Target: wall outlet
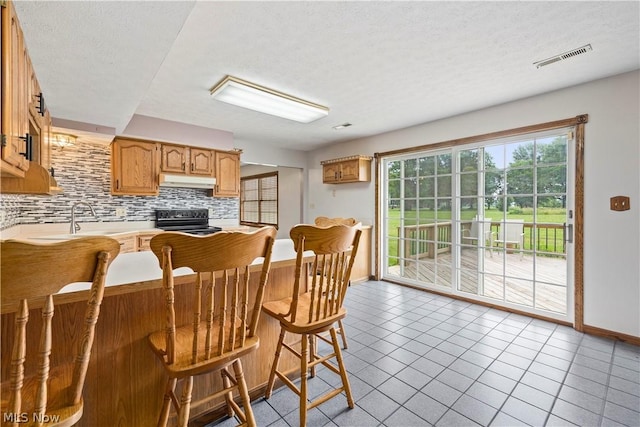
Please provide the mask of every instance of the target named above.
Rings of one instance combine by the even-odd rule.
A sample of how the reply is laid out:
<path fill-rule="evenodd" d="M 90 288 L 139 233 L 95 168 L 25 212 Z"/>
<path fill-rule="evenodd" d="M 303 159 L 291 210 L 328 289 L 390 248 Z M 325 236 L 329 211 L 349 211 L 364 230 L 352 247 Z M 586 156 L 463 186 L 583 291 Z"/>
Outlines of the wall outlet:
<path fill-rule="evenodd" d="M 115 211 L 115 216 L 118 217 L 122 217 L 126 216 L 126 208 L 116 208 Z"/>
<path fill-rule="evenodd" d="M 214 212 L 214 208 L 208 208 L 208 216 L 209 218 L 213 218 Z"/>

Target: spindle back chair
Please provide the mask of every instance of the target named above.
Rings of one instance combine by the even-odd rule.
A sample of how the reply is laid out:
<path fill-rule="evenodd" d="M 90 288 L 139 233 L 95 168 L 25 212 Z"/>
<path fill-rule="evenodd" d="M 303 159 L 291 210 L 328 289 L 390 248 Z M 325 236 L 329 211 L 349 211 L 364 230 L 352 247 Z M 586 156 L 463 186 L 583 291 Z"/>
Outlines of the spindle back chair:
<path fill-rule="evenodd" d="M 108 267 L 119 253 L 120 245 L 116 240 L 106 237 L 82 237 L 61 242 L 40 244 L 23 241 L 9 240 L 0 243 L 0 290 L 3 320 L 13 323 L 13 338 L 11 353 L 4 356 L 11 360 L 8 378 L 4 377 L 5 370 L 3 365 L 1 399 L 1 411 L 3 415 L 3 425 L 37 425 L 38 420 L 49 420 L 48 426 L 71 426 L 81 419 L 84 404 L 82 395 L 102 300 Z M 89 281 L 90 285 L 84 317 L 71 325 L 59 325 L 54 318 L 55 310 L 54 296 L 67 284 Z M 70 345 L 73 349 L 68 358 L 56 349 L 69 349 Z M 2 336 L 3 341 L 10 340 L 11 336 Z M 30 316 L 34 317 L 33 325 L 29 325 Z M 79 337 L 68 342 L 69 337 Z"/>
<path fill-rule="evenodd" d="M 280 321 L 281 332 L 265 395 L 269 399 L 277 377 L 297 394 L 300 400 L 300 426 L 306 425 L 306 411 L 345 391 L 349 408 L 355 407 L 334 324 L 345 317 L 347 313 L 343 305 L 362 230 L 358 227 L 336 225 L 328 227 L 320 227 L 309 225 L 299 225 L 291 228 L 290 235 L 296 251 L 296 269 L 292 296 L 281 300 L 264 303 L 263 308 L 266 314 Z M 330 391 L 319 397 L 312 402 L 308 402 L 307 375 L 315 376 L 315 367 L 320 363 L 341 377 L 342 386 Z M 278 370 L 279 360 L 283 347 L 300 359 L 300 388 L 288 378 L 287 373 Z M 332 353 L 321 356 L 317 354 L 315 345 L 317 338 L 332 346 Z M 287 333 L 300 335 L 300 352 L 291 344 L 284 342 Z M 313 261 L 308 265 L 304 259 L 312 253 Z M 337 367 L 329 361 L 336 358 Z M 329 338 L 324 336 L 328 330 Z"/>
<path fill-rule="evenodd" d="M 196 236 L 174 232 L 161 233 L 152 238 L 150 245 L 163 270 L 163 283 L 166 306 L 166 327 L 149 335 L 151 348 L 160 359 L 169 378 L 159 419 L 159 425 L 167 425 L 172 403 L 178 414 L 178 425 L 187 426 L 191 407 L 207 403 L 224 395 L 230 417 L 234 412 L 242 422 L 252 426 L 256 425 L 239 357 L 257 349 L 260 340 L 256 333 L 266 283 L 270 267 L 272 249 L 276 233 L 274 227 L 264 227 L 253 232 L 223 231 L 207 236 Z M 220 371 L 224 388 L 196 402 L 191 402 L 194 375 Z M 178 295 L 174 288 L 174 268 L 187 267 L 196 273 L 193 302 L 176 301 Z M 252 263 L 262 257 L 262 265 L 258 266 L 259 282 L 255 290 L 250 287 Z M 235 389 L 239 392 L 244 410 L 233 400 L 232 394 Z M 174 392 L 179 378 L 184 381 L 180 398 Z M 181 316 L 177 311 L 180 306 L 189 312 Z M 181 324 L 176 320 L 182 318 L 190 319 L 189 323 Z M 233 374 L 228 370 L 230 364 L 233 368 Z"/>

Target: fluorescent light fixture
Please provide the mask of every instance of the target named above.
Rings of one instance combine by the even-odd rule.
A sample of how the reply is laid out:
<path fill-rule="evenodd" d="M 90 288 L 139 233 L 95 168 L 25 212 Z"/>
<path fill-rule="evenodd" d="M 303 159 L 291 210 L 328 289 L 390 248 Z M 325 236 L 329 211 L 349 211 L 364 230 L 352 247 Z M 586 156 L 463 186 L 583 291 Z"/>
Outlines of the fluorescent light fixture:
<path fill-rule="evenodd" d="M 245 108 L 291 120 L 303 123 L 309 123 L 324 117 L 328 115 L 329 109 L 325 107 L 252 83 L 231 76 L 227 76 L 211 89 L 211 95 L 217 100 Z"/>

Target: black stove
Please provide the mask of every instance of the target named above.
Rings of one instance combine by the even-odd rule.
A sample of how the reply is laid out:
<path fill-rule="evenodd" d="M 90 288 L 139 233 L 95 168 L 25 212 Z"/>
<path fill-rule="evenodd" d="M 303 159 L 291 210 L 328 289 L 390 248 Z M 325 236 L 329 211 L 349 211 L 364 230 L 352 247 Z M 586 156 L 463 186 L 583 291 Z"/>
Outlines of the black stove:
<path fill-rule="evenodd" d="M 175 231 L 198 235 L 206 235 L 215 233 L 222 230 L 220 227 L 211 227 L 208 223 L 208 209 L 160 209 L 156 211 L 156 228 L 166 231 Z"/>

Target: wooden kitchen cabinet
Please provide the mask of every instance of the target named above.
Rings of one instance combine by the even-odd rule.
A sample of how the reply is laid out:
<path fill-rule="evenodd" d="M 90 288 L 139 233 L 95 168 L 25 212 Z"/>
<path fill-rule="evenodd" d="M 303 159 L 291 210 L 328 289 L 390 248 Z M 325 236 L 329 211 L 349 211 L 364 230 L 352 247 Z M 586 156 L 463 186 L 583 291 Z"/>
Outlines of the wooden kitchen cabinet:
<path fill-rule="evenodd" d="M 117 137 L 112 143 L 112 183 L 111 194 L 116 195 L 159 195 L 160 152 L 158 143 L 130 138 Z"/>
<path fill-rule="evenodd" d="M 162 144 L 161 149 L 161 172 L 168 173 L 175 173 L 182 174 L 186 172 L 186 164 L 188 153 L 188 148 L 184 146 L 173 145 L 169 144 Z"/>
<path fill-rule="evenodd" d="M 214 164 L 215 160 L 215 151 L 191 147 L 189 150 L 190 152 L 190 163 L 191 167 L 189 173 L 192 175 L 208 176 L 209 177 L 215 176 L 215 168 Z"/>
<path fill-rule="evenodd" d="M 162 144 L 161 149 L 161 172 L 173 174 L 181 174 L 214 177 L 214 163 L 215 151 L 207 149 L 171 144 Z"/>
<path fill-rule="evenodd" d="M 2 176 L 24 177 L 29 167 L 29 160 L 27 159 L 28 109 L 27 52 L 22 31 L 12 2 L 6 2 L 0 7 L 1 17 L 1 66 L 2 110 L 1 127 L 2 141 L 0 171 Z"/>
<path fill-rule="evenodd" d="M 153 232 L 151 233 L 139 233 L 137 236 L 137 241 L 136 250 L 139 251 L 149 251 L 150 249 L 150 242 L 153 237 L 160 232 Z"/>
<path fill-rule="evenodd" d="M 2 135 L 2 144 L 0 160 L 0 188 L 2 193 L 31 194 L 54 194 L 61 191 L 52 175 L 51 164 L 50 142 L 51 116 L 45 105 L 43 95 L 33 67 L 14 7 L 12 2 L 0 2 L 2 27 L 1 77 L 0 82 L 2 95 L 0 105 L 0 131 Z"/>
<path fill-rule="evenodd" d="M 222 197 L 238 197 L 240 185 L 240 151 L 218 151 L 210 149 L 124 137 L 116 137 L 112 144 L 112 195 L 159 195 L 160 174 L 196 175 L 216 178 L 216 186 L 208 195 Z"/>
<path fill-rule="evenodd" d="M 323 183 L 329 183 L 334 184 L 356 182 L 367 182 L 371 181 L 371 174 L 370 167 L 372 158 L 367 156 L 354 156 L 323 161 L 320 163 L 323 167 Z"/>
<path fill-rule="evenodd" d="M 215 154 L 215 161 L 216 183 L 215 188 L 213 191 L 213 196 L 222 197 L 238 197 L 240 194 L 240 152 L 227 152 L 217 151 Z"/>
<path fill-rule="evenodd" d="M 137 248 L 137 234 L 129 234 L 131 235 L 115 236 L 114 239 L 118 241 L 120 245 L 120 254 L 134 252 L 136 252 Z"/>
<path fill-rule="evenodd" d="M 372 262 L 371 263 L 372 247 L 372 242 L 371 238 L 372 230 L 372 226 L 363 226 L 358 248 L 351 275 L 351 283 L 357 283 L 366 281 L 371 278 Z"/>

